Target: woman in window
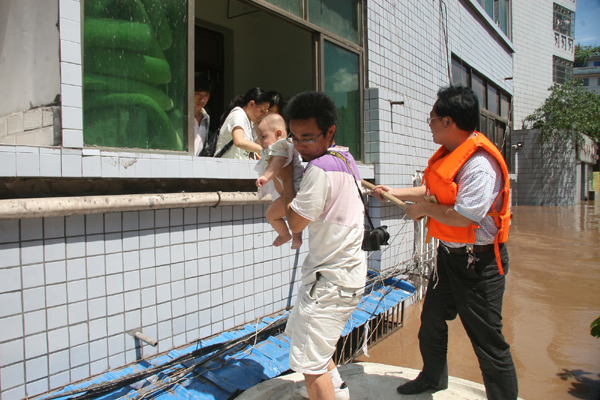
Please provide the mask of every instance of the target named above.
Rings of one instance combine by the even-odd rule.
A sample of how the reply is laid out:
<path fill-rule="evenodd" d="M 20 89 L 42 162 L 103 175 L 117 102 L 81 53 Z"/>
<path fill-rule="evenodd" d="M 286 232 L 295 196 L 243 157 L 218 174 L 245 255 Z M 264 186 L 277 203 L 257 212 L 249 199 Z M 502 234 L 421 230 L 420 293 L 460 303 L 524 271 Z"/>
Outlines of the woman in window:
<path fill-rule="evenodd" d="M 256 137 L 254 130 L 259 121 L 268 111 L 271 105 L 271 97 L 264 91 L 261 88 L 257 87 L 250 90 L 244 95 L 239 95 L 232 100 L 221 117 L 221 126 L 215 152 L 215 157 L 231 158 L 236 159 L 250 159 L 251 153 L 260 154 L 262 147 L 254 141 Z"/>

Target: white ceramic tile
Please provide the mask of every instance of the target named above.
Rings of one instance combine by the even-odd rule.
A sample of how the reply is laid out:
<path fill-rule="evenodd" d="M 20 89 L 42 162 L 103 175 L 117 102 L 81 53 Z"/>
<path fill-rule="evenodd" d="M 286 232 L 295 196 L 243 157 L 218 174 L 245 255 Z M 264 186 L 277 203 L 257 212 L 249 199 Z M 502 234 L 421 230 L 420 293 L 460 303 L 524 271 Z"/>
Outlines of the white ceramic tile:
<path fill-rule="evenodd" d="M 106 294 L 106 284 L 104 275 L 99 277 L 88 279 L 88 298 L 93 299 L 99 297 L 104 297 Z"/>
<path fill-rule="evenodd" d="M 104 229 L 104 225 L 103 214 L 92 214 L 90 215 L 86 215 L 86 232 L 88 235 L 95 234 L 103 233 Z"/>
<path fill-rule="evenodd" d="M 103 297 L 95 299 L 88 300 L 88 313 L 90 320 L 97 318 L 104 317 L 107 315 L 106 301 L 107 300 Z"/>
<path fill-rule="evenodd" d="M 69 350 L 63 350 L 58 352 L 50 354 L 49 357 L 49 374 L 53 375 L 59 372 L 68 370 L 70 366 L 69 354 Z"/>
<path fill-rule="evenodd" d="M 4 293 L 0 294 L 0 304 L 2 304 L 2 307 L 0 307 L 0 318 L 16 314 L 20 314 L 23 310 L 23 306 L 21 298 L 21 292 L 12 292 L 8 293 Z"/>
<path fill-rule="evenodd" d="M 107 297 L 107 311 L 108 315 L 113 315 L 118 314 L 124 312 L 125 308 L 124 301 L 124 295 L 121 293 L 120 293 Z"/>
<path fill-rule="evenodd" d="M 0 366 L 4 366 L 12 364 L 16 362 L 24 359 L 24 338 L 20 338 L 9 342 L 1 343 L 0 346 L 0 354 L 2 354 L 2 358 L 0 361 Z"/>
<path fill-rule="evenodd" d="M 102 167 L 101 160 L 100 156 L 85 156 L 85 154 L 82 158 L 82 169 L 84 177 L 102 177 Z"/>
<path fill-rule="evenodd" d="M 83 130 L 83 109 L 75 107 L 68 107 L 64 106 L 61 107 L 62 115 L 62 123 L 63 129 L 76 130 Z M 63 173 L 64 171 L 64 165 L 63 167 Z"/>
<path fill-rule="evenodd" d="M 48 352 L 47 341 L 47 336 L 45 332 L 40 334 L 33 335 L 25 338 L 25 355 L 27 359 L 29 359 L 37 357 L 47 353 Z"/>
<path fill-rule="evenodd" d="M 87 277 L 96 277 L 105 275 L 106 270 L 105 265 L 105 257 L 102 255 L 98 255 L 100 256 L 88 257 L 87 262 Z"/>
<path fill-rule="evenodd" d="M 108 335 L 111 336 L 119 333 L 123 333 L 125 329 L 124 326 L 124 315 L 122 314 L 116 314 L 118 315 L 110 316 L 108 318 Z"/>
<path fill-rule="evenodd" d="M 13 388 L 17 386 L 25 384 L 24 367 L 24 363 L 19 363 L 11 366 L 0 368 L 0 378 L 3 383 L 3 390 Z M 4 399 L 4 392 L 3 397 Z"/>
<path fill-rule="evenodd" d="M 51 331 L 48 332 L 48 351 L 52 352 L 65 349 L 69 347 L 69 332 L 67 327 Z"/>
<path fill-rule="evenodd" d="M 87 301 L 82 301 L 77 303 L 70 303 L 68 306 L 69 324 L 75 324 L 83 322 L 88 320 L 88 316 L 87 311 L 88 306 Z"/>
<path fill-rule="evenodd" d="M 17 158 L 15 153 L 0 152 L 0 176 L 13 177 L 17 175 Z"/>
<path fill-rule="evenodd" d="M 80 1 L 74 0 L 59 0 L 59 15 L 61 19 L 63 18 L 71 21 L 80 22 L 81 8 Z"/>
<path fill-rule="evenodd" d="M 114 253 L 116 254 L 112 254 L 106 255 L 105 259 L 106 265 L 106 273 L 109 274 L 115 273 L 124 271 L 123 270 L 123 257 L 122 253 Z"/>
<path fill-rule="evenodd" d="M 70 360 L 71 368 L 85 364 L 89 364 L 89 346 L 87 343 L 79 346 L 70 348 Z M 73 369 L 71 372 L 71 379 L 77 380 L 77 377 L 75 375 L 76 373 Z M 88 376 L 84 373 L 78 377 L 80 379 L 86 378 Z"/>
<path fill-rule="evenodd" d="M 33 218 L 29 219 L 21 219 L 21 240 L 25 241 L 27 240 L 42 239 L 43 235 L 43 224 L 41 218 Z"/>
<path fill-rule="evenodd" d="M 108 357 L 108 347 L 107 338 L 92 342 L 91 342 L 89 347 L 90 353 L 90 360 L 93 361 Z"/>
<path fill-rule="evenodd" d="M 0 269 L 0 293 L 3 293 L 22 289 L 21 278 L 21 268 L 19 267 L 12 268 Z"/>
<path fill-rule="evenodd" d="M 141 325 L 141 311 L 138 309 L 136 309 L 125 313 L 125 328 L 127 331 L 139 328 Z M 132 344 L 135 344 L 133 340 L 127 342 Z M 139 291 L 138 293 L 138 305 L 139 303 Z"/>
<path fill-rule="evenodd" d="M 105 250 L 106 254 L 122 253 L 122 236 L 120 232 L 117 233 L 105 234 Z"/>
<path fill-rule="evenodd" d="M 19 220 L 2 220 L 0 223 L 0 243 L 5 242 L 15 242 L 19 240 Z"/>
<path fill-rule="evenodd" d="M 64 148 L 73 148 L 78 149 L 83 148 L 83 133 L 82 129 L 72 128 L 74 129 L 63 129 L 62 134 L 62 144 Z M 92 167 L 92 166 L 88 164 L 88 167 Z M 92 176 L 96 176 L 95 174 Z"/>
<path fill-rule="evenodd" d="M 49 239 L 44 241 L 44 249 L 45 261 L 48 262 L 52 261 L 63 260 L 63 263 L 66 258 L 66 244 L 64 238 L 60 238 L 56 239 Z"/>
<path fill-rule="evenodd" d="M 89 328 L 90 342 L 107 336 L 107 322 L 106 318 L 101 318 L 94 320 L 88 322 Z"/>
<path fill-rule="evenodd" d="M 132 271 L 130 272 L 126 272 L 124 275 L 124 290 L 127 291 L 138 289 L 140 288 L 140 272 L 138 271 Z"/>
<path fill-rule="evenodd" d="M 66 326 L 68 323 L 68 309 L 66 305 L 61 305 L 61 306 L 49 308 L 46 309 L 47 319 L 47 326 L 49 330 Z"/>
<path fill-rule="evenodd" d="M 29 335 L 40 332 L 45 331 L 47 327 L 46 322 L 46 310 L 39 310 L 33 312 L 24 314 L 25 335 Z"/>
<path fill-rule="evenodd" d="M 62 160 L 62 177 L 82 177 L 82 160 L 81 156 L 73 155 L 63 155 Z"/>

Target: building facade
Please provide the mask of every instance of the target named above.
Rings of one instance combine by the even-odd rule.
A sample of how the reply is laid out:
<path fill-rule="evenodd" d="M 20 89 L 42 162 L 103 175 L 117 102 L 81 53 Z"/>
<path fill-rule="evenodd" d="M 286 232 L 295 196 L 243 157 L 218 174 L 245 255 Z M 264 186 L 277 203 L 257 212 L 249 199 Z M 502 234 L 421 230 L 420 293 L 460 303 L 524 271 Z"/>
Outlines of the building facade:
<path fill-rule="evenodd" d="M 573 75 L 574 77 L 582 80 L 583 86 L 587 88 L 587 90 L 594 91 L 600 95 L 600 52 L 592 55 L 586 59 L 585 64 L 576 62 L 573 71 Z"/>
<path fill-rule="evenodd" d="M 511 37 L 510 2 L 480 0 L 266 1 L 55 0 L 0 2 L 0 29 L 4 41 L 0 61 L 0 90 L 6 94 L 0 102 L 0 186 L 4 196 L 0 228 L 0 368 L 2 400 L 12 400 L 35 395 L 134 361 L 137 356 L 130 330 L 137 329 L 158 341 L 158 347 L 143 346 L 142 356 L 163 352 L 293 305 L 306 245 L 296 252 L 285 246 L 272 248 L 273 232 L 263 216 L 267 205 L 244 196 L 230 203 L 190 204 L 186 193 L 250 192 L 255 179 L 252 161 L 192 157 L 189 144 L 193 134 L 192 105 L 194 78 L 210 79 L 215 86 L 208 108 L 214 122 L 230 98 L 255 86 L 280 92 L 286 100 L 302 90 L 323 90 L 333 96 L 339 108 L 339 144 L 348 146 L 360 164 L 361 177 L 392 186 L 411 186 L 435 149 L 426 121 L 439 87 L 458 81 L 473 87 L 481 97 L 481 128 L 505 150 L 513 91 L 513 43 Z M 369 210 L 376 223 L 390 226 L 391 246 L 369 257 L 369 268 L 377 270 L 403 269 L 412 262 L 414 252 L 413 225 L 399 208 L 370 199 Z M 149 193 L 152 199 L 136 208 L 112 206 L 125 195 L 137 199 Z M 34 210 L 30 198 L 45 198 L 45 206 Z M 65 211 L 69 202 L 77 202 L 78 211 Z M 167 204 L 165 199 L 179 193 L 180 199 Z"/>

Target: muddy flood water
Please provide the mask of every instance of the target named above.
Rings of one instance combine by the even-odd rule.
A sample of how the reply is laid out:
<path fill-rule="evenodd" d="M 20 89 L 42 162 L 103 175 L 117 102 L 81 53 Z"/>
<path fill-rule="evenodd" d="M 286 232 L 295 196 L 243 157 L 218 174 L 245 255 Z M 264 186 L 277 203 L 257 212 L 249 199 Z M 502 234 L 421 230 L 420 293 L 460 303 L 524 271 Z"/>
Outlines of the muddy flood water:
<path fill-rule="evenodd" d="M 519 396 L 525 400 L 542 399 L 600 399 L 600 339 L 590 336 L 590 323 L 600 316 L 600 200 L 569 207 L 535 207 L 521 206 L 513 208 L 513 219 L 508 244 L 510 263 L 503 308 L 504 335 L 511 347 L 519 381 Z M 422 365 L 417 338 L 421 303 L 408 306 L 405 316 L 405 327 L 369 350 L 370 357 L 361 356 L 358 361 L 368 361 L 420 369 Z M 483 383 L 476 357 L 459 319 L 449 322 L 449 371 L 452 376 Z"/>

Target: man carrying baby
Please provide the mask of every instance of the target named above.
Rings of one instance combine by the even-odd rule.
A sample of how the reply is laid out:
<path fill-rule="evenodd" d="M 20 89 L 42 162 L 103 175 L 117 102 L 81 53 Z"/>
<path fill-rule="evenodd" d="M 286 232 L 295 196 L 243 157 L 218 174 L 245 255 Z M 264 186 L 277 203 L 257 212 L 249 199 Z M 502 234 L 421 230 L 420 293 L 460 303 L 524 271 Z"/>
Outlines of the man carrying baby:
<path fill-rule="evenodd" d="M 257 127 L 257 135 L 262 148 L 260 161 L 256 165 L 255 169 L 260 175 L 256 182 L 259 199 L 270 193 L 273 202 L 266 211 L 265 217 L 279 235 L 272 244 L 278 247 L 292 239 L 292 249 L 298 249 L 302 243 L 302 232 L 290 233 L 286 223 L 283 219 L 285 215 L 285 209 L 283 201 L 281 181 L 277 177 L 283 167 L 291 163 L 293 167 L 293 181 L 295 190 L 298 190 L 304 169 L 301 163 L 300 157 L 293 144 L 287 137 L 285 121 L 281 115 L 273 113 L 269 113 L 262 119 Z"/>
<path fill-rule="evenodd" d="M 308 164 L 305 170 L 298 192 L 294 191 L 291 166 L 283 168 L 283 196 L 289 228 L 293 232 L 300 232 L 308 226 L 308 253 L 302 266 L 302 282 L 299 288 L 296 303 L 290 315 L 285 332 L 291 337 L 291 344 L 289 365 L 291 369 L 304 374 L 306 389 L 302 396 L 315 400 L 349 399 L 349 389 L 341 379 L 332 357 L 341 333 L 364 291 L 366 272 L 366 260 L 362 245 L 364 230 L 364 208 L 357 183 L 360 179 L 355 161 L 347 148 L 336 146 L 334 139 L 337 127 L 337 107 L 329 96 L 320 92 L 304 92 L 295 96 L 289 101 L 285 113 L 289 122 L 289 133 L 296 149 Z"/>

